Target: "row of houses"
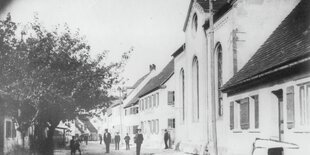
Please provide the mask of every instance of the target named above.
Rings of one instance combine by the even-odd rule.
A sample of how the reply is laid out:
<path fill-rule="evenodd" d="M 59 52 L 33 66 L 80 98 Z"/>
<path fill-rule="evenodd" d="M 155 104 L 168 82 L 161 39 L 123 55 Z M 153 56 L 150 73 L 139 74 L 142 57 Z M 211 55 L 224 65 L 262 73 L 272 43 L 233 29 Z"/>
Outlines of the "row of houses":
<path fill-rule="evenodd" d="M 217 0 L 212 2 L 201 0 L 191 0 L 184 26 L 185 43 L 175 51 L 171 51 L 173 59 L 159 72 L 154 65 L 150 65 L 150 72 L 141 78 L 131 87 L 127 96 L 116 105 L 110 108 L 110 112 L 107 118 L 112 120 L 107 127 L 111 132 L 120 132 L 122 136 L 127 133 L 134 134 L 137 128 L 141 128 L 145 136 L 144 147 L 154 147 L 163 148 L 163 133 L 166 128 L 170 131 L 175 147 L 184 152 L 196 154 L 204 154 L 208 153 L 221 155 L 280 154 L 310 154 L 310 101 L 309 97 L 310 87 L 310 2 L 306 0 Z"/>

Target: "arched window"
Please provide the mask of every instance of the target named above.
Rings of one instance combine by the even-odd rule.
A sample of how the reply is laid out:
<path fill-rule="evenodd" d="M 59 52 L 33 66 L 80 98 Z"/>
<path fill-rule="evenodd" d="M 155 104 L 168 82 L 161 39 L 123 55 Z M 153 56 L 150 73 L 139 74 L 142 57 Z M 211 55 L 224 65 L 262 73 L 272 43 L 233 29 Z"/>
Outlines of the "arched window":
<path fill-rule="evenodd" d="M 222 75 L 223 73 L 222 54 L 222 47 L 220 43 L 218 43 L 216 47 L 215 56 L 215 63 L 217 64 L 213 65 L 216 67 L 214 72 L 216 77 L 215 78 L 215 82 L 216 86 L 215 89 L 217 91 L 216 94 L 218 111 L 218 115 L 221 116 L 223 115 L 223 97 L 222 93 L 220 89 L 223 84 L 223 79 Z"/>
<path fill-rule="evenodd" d="M 180 72 L 180 85 L 181 91 L 180 89 L 181 95 L 179 96 L 181 96 L 182 112 L 182 119 L 184 122 L 185 118 L 185 80 L 184 69 L 182 68 Z"/>
<path fill-rule="evenodd" d="M 198 61 L 197 57 L 194 57 L 192 65 L 192 87 L 193 91 L 192 89 L 193 95 L 192 93 L 193 100 L 192 105 L 193 103 L 192 107 L 193 113 L 193 121 L 198 121 L 199 119 L 199 68 Z"/>
<path fill-rule="evenodd" d="M 196 12 L 193 16 L 192 21 L 192 28 L 196 33 L 198 26 L 198 18 Z"/>

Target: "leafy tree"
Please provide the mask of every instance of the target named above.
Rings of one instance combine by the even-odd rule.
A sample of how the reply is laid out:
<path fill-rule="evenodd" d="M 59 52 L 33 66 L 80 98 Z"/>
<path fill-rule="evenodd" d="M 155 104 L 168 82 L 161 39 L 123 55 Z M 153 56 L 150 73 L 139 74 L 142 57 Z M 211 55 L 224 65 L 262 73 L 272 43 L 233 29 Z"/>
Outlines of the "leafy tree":
<path fill-rule="evenodd" d="M 120 79 L 119 73 L 121 72 L 129 56 L 132 49 L 124 53 L 120 62 L 107 64 L 105 63 L 106 51 L 94 58 L 90 55 L 91 49 L 85 40 L 78 31 L 72 32 L 68 26 L 58 27 L 52 30 L 46 29 L 43 25 L 39 23 L 37 18 L 29 24 L 26 29 L 12 21 L 9 14 L 5 20 L 0 21 L 0 82 L 0 89 L 7 93 L 13 100 L 14 109 L 20 109 L 20 112 L 14 113 L 20 130 L 23 134 L 29 126 L 34 124 L 36 128 L 34 139 L 43 153 L 48 154 L 52 152 L 53 136 L 54 132 L 60 121 L 71 120 L 75 118 L 81 110 L 90 110 L 95 108 L 107 106 L 111 98 L 108 93 L 112 86 L 118 83 Z M 48 134 L 45 138 L 44 131 L 48 127 Z M 19 29 L 23 29 L 21 35 L 18 35 Z"/>

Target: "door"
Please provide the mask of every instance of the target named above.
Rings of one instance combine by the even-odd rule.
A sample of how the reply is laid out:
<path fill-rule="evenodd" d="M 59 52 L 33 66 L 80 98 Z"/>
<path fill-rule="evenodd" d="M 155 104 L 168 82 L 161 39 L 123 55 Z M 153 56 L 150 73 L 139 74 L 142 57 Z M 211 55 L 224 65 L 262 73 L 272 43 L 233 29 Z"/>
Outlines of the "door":
<path fill-rule="evenodd" d="M 277 97 L 277 102 L 279 103 L 275 103 L 278 105 L 278 127 L 279 141 L 282 141 L 284 137 L 284 125 L 283 110 L 284 110 L 283 105 L 283 90 L 281 89 L 274 91 L 271 92 Z"/>

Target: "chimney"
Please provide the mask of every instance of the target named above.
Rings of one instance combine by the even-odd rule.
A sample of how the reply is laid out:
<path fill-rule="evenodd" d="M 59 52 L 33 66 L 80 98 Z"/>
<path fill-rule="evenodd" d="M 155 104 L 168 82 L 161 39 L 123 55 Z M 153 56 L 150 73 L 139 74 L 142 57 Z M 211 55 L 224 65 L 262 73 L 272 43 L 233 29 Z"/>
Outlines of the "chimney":
<path fill-rule="evenodd" d="M 151 64 L 150 66 L 149 64 L 150 72 L 154 70 L 155 72 L 156 68 L 156 65 L 155 64 Z"/>

